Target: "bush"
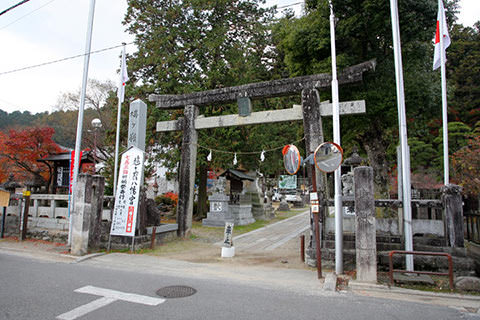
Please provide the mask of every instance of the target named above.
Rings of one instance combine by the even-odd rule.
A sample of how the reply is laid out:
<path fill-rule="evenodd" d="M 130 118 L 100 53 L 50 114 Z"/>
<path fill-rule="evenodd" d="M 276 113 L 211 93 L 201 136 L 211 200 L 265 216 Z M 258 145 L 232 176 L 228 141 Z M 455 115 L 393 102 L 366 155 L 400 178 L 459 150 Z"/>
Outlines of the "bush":
<path fill-rule="evenodd" d="M 176 206 L 178 203 L 178 195 L 172 192 L 168 192 L 164 194 L 158 196 L 154 199 L 157 205 L 162 204 L 168 205 L 171 206 Z"/>
<path fill-rule="evenodd" d="M 173 205 L 176 206 L 178 203 L 178 194 L 172 192 L 168 192 L 163 195 L 171 200 Z"/>

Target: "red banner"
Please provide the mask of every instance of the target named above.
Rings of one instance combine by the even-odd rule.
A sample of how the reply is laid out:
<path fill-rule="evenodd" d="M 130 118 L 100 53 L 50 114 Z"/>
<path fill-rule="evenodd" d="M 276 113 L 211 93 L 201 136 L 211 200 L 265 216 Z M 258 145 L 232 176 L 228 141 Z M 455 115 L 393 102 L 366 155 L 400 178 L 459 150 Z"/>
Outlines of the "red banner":
<path fill-rule="evenodd" d="M 71 151 L 70 168 L 70 178 L 69 193 L 73 192 L 72 191 L 73 177 L 74 167 L 75 155 L 75 151 Z M 83 151 L 80 151 L 80 155 L 79 160 L 81 164 L 81 160 L 83 153 Z"/>
<path fill-rule="evenodd" d="M 134 212 L 135 209 L 134 206 L 129 206 L 128 211 L 127 219 L 126 230 L 127 233 L 131 233 L 132 231 L 133 222 Z"/>

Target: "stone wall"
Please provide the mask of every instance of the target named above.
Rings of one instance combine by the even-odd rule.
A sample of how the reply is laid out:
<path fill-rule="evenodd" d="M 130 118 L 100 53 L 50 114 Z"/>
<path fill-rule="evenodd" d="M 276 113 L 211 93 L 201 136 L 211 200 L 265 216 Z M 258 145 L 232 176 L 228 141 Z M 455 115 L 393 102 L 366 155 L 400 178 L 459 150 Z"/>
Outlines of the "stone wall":
<path fill-rule="evenodd" d="M 444 237 L 445 234 L 443 221 L 439 220 L 413 219 L 412 222 L 413 234 L 431 235 L 440 237 Z M 376 218 L 376 229 L 377 234 L 383 234 L 395 236 L 399 236 L 398 219 L 386 219 Z M 355 233 L 355 216 L 344 216 L 343 223 L 343 229 L 345 233 Z M 335 233 L 335 219 L 332 217 L 327 217 L 325 227 L 327 233 Z"/>

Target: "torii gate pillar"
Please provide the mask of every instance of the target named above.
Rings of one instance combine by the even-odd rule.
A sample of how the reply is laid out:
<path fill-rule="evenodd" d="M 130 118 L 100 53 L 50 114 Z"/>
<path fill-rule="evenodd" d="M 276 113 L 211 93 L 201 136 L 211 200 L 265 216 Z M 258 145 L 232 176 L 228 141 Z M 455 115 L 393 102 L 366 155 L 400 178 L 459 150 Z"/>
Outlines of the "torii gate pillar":
<path fill-rule="evenodd" d="M 323 134 L 321 116 L 329 116 L 333 113 L 331 105 L 321 104 L 316 88 L 325 88 L 331 86 L 331 75 L 326 74 L 313 75 L 255 83 L 186 94 L 174 95 L 150 95 L 148 100 L 156 102 L 157 107 L 164 109 L 175 109 L 184 108 L 184 120 L 177 120 L 157 122 L 157 132 L 183 130 L 182 157 L 179 170 L 179 200 L 177 211 L 178 235 L 184 238 L 190 231 L 192 226 L 193 204 L 193 196 L 197 147 L 197 130 L 209 128 L 249 125 L 253 124 L 303 120 L 307 147 L 309 152 L 313 152 L 318 145 L 323 142 Z M 198 116 L 200 107 L 220 103 L 240 102 L 243 98 L 256 99 L 270 98 L 295 94 L 302 93 L 302 108 L 295 107 L 290 109 L 273 110 L 256 112 L 250 114 L 228 115 L 202 118 Z M 375 61 L 371 60 L 345 69 L 338 76 L 339 84 L 353 83 L 361 81 L 363 73 L 375 68 Z M 361 113 L 365 112 L 365 101 L 354 101 L 340 104 L 340 114 L 346 114 Z M 317 191 L 325 190 L 323 175 L 317 173 Z"/>
<path fill-rule="evenodd" d="M 190 231 L 192 227 L 192 219 L 194 196 L 194 190 L 197 150 L 198 134 L 195 128 L 195 120 L 199 113 L 198 107 L 194 105 L 188 105 L 184 108 L 183 131 L 183 137 L 181 151 L 182 156 L 179 168 L 179 193 L 177 209 L 177 217 L 178 229 L 177 233 L 179 237 L 185 237 Z"/>
<path fill-rule="evenodd" d="M 305 139 L 306 153 L 305 157 L 313 154 L 315 150 L 324 140 L 321 110 L 319 92 L 315 89 L 304 89 L 301 94 L 302 100 L 302 106 L 303 122 Z M 316 249 L 317 243 L 313 239 L 312 234 L 315 234 L 315 225 L 313 222 L 313 217 L 311 212 L 310 217 L 311 233 L 308 246 L 306 252 L 306 263 L 311 266 L 316 266 L 317 262 L 316 255 Z M 316 188 L 317 192 L 325 193 L 325 186 L 324 175 L 319 170 L 315 170 L 316 184 Z M 312 168 L 310 166 L 308 170 L 310 178 L 312 175 Z M 323 217 L 320 215 L 320 227 L 323 222 Z M 326 198 L 325 196 L 321 198 Z"/>

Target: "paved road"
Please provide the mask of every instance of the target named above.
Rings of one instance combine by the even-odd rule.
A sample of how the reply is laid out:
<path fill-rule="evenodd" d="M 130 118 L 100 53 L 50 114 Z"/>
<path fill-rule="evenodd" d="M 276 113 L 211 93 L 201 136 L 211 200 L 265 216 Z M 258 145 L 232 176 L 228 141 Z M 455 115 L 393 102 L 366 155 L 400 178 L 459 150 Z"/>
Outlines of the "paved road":
<path fill-rule="evenodd" d="M 244 251 L 253 252 L 271 251 L 283 246 L 289 241 L 299 236 L 299 235 L 310 229 L 309 214 L 308 210 L 299 214 L 284 220 L 268 225 L 267 226 L 238 236 L 234 236 L 233 241 L 236 251 L 240 252 Z M 221 246 L 221 242 L 217 244 Z"/>
<path fill-rule="evenodd" d="M 350 294 L 324 293 L 306 280 L 285 286 L 280 278 L 269 286 L 264 286 L 259 279 L 270 277 L 267 269 L 259 276 L 260 269 L 250 269 L 250 278 L 245 270 L 221 270 L 207 265 L 178 262 L 140 255 L 114 254 L 99 257 L 80 263 L 50 262 L 8 254 L 0 253 L 0 319 L 84 319 L 223 319 L 263 319 L 267 320 L 296 319 L 362 320 L 417 319 L 436 320 L 479 319 L 450 308 L 382 299 L 361 297 Z M 155 293 L 158 289 L 172 285 L 183 285 L 193 287 L 198 292 L 190 297 L 161 301 Z M 289 270 L 283 270 L 275 276 L 285 276 L 284 282 L 288 282 Z"/>

